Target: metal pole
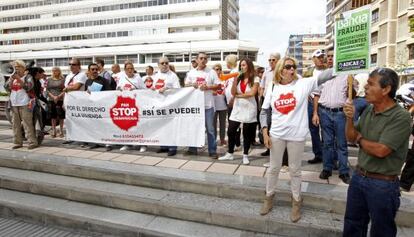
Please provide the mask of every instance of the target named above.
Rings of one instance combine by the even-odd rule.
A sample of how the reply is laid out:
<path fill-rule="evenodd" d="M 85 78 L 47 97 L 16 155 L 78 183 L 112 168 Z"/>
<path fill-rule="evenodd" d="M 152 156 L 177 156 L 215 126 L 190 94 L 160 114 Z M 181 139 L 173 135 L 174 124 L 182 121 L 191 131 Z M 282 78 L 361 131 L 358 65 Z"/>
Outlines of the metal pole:
<path fill-rule="evenodd" d="M 192 62 L 191 64 L 192 60 L 192 47 L 191 40 L 187 42 L 189 42 L 189 70 L 193 69 L 192 68 Z"/>

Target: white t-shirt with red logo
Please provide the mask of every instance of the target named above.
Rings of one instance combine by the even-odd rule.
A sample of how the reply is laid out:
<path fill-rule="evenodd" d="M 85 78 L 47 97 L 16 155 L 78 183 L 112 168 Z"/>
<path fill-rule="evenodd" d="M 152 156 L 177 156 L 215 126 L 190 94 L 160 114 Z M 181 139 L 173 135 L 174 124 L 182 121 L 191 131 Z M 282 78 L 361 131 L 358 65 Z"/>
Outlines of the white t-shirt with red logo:
<path fill-rule="evenodd" d="M 254 97 L 242 98 L 238 98 L 236 97 L 234 101 L 233 108 L 229 119 L 233 121 L 235 121 L 245 123 L 252 123 L 257 122 L 257 103 Z M 237 86 L 237 94 L 241 94 L 248 93 L 252 90 L 252 87 L 247 83 L 243 88 L 240 81 Z M 260 83 L 260 78 L 255 76 L 254 83 Z"/>
<path fill-rule="evenodd" d="M 115 81 L 118 86 L 119 78 L 120 80 L 119 76 L 121 73 L 121 72 L 117 73 L 114 73 L 111 75 L 112 77 Z"/>
<path fill-rule="evenodd" d="M 144 89 L 146 88 L 139 74 L 137 73 L 131 78 L 129 78 L 124 72 L 119 74 L 119 80 L 117 85 L 117 89 L 120 90 L 125 91 L 123 90 L 129 91 L 137 89 Z"/>
<path fill-rule="evenodd" d="M 307 108 L 308 104 L 308 97 L 312 91 L 317 88 L 317 77 L 310 77 L 296 80 L 287 85 L 275 84 L 272 91 L 272 86 L 268 88 L 262 108 L 265 109 L 272 108 L 272 123 L 269 131 L 271 136 L 277 138 L 290 141 L 304 141 L 309 131 L 308 124 L 308 112 Z"/>
<path fill-rule="evenodd" d="M 220 111 L 227 110 L 226 98 L 224 92 L 225 94 L 225 83 L 224 81 L 220 81 L 222 82 L 218 85 L 220 86 L 219 89 L 217 89 L 216 93 L 212 93 L 214 94 L 214 99 L 215 107 L 216 111 Z"/>
<path fill-rule="evenodd" d="M 175 73 L 171 71 L 164 73 L 160 71 L 154 75 L 152 76 L 153 82 L 153 83 L 152 87 L 158 90 L 165 87 L 165 88 L 169 89 L 176 88 L 180 88 L 180 86 L 179 79 Z"/>
<path fill-rule="evenodd" d="M 193 69 L 189 71 L 185 80 L 185 84 L 192 84 L 197 83 L 199 87 L 200 86 L 204 84 L 208 86 L 212 86 L 220 84 L 220 81 L 215 71 L 211 69 L 206 67 L 204 70 L 201 70 Z M 211 90 L 206 90 L 205 92 L 204 90 L 205 100 L 205 109 L 215 108 L 214 102 L 213 91 Z"/>
<path fill-rule="evenodd" d="M 17 84 L 17 79 L 14 79 L 11 86 L 10 91 L 11 89 L 10 97 L 10 101 L 12 106 L 24 106 L 29 104 L 29 101 L 30 99 L 28 94 L 18 82 Z M 32 77 L 29 75 L 26 75 L 20 79 L 24 82 L 26 79 L 27 81 L 26 77 Z M 33 81 L 31 78 L 31 82 L 33 85 Z"/>
<path fill-rule="evenodd" d="M 83 91 L 85 90 L 84 84 L 85 85 L 87 79 L 88 79 L 85 73 L 82 72 L 76 73 L 75 74 L 71 72 L 66 76 L 65 81 L 65 87 L 70 86 L 71 86 L 74 84 L 78 83 L 82 84 L 81 88 L 78 90 Z"/>

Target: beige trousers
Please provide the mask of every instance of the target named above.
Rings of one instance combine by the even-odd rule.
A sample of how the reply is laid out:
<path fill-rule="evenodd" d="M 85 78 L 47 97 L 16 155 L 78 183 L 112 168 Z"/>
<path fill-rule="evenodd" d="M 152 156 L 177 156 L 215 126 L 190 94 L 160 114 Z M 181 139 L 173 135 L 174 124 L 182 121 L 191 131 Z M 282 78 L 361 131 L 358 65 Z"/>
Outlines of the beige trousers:
<path fill-rule="evenodd" d="M 282 163 L 284 151 L 287 146 L 288 157 L 289 163 L 289 171 L 291 179 L 291 189 L 292 195 L 295 200 L 299 201 L 300 197 L 301 187 L 301 164 L 302 158 L 304 151 L 305 141 L 297 142 L 299 141 L 289 141 L 283 140 L 276 138 L 271 137 L 272 145 L 270 151 L 270 166 L 267 172 L 266 195 L 269 196 L 276 192 L 277 184 Z"/>
<path fill-rule="evenodd" d="M 32 119 L 33 115 L 32 112 L 29 111 L 27 106 L 12 106 L 12 110 L 13 114 L 12 124 L 14 136 L 14 144 L 18 145 L 22 145 L 23 143 L 22 126 L 22 122 L 26 135 L 26 136 L 29 142 L 29 145 L 37 145 L 37 141 L 36 137 L 33 123 Z"/>

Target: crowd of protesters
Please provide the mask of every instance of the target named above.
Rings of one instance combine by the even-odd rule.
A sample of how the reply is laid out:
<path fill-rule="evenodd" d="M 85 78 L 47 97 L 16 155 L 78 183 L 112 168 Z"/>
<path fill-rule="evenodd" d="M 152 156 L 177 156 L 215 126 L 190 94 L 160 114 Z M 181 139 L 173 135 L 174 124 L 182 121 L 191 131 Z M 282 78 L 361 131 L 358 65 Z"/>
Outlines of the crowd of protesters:
<path fill-rule="evenodd" d="M 225 61 L 230 72 L 239 74 L 227 80 L 219 80 L 224 70 L 219 63 L 211 68 L 207 66 L 208 56 L 200 52 L 192 62 L 192 68 L 187 74 L 183 84 L 203 91 L 205 99 L 205 126 L 209 157 L 223 161 L 235 159 L 234 152 L 242 149 L 242 164 L 248 165 L 251 146 L 257 145 L 256 134 L 267 149 L 260 155 L 269 157 L 265 198 L 260 214 L 265 215 L 272 210 L 279 173 L 289 171 L 291 179 L 292 204 L 291 221 L 296 223 L 301 217 L 301 207 L 303 199 L 301 193 L 301 169 L 306 137 L 310 132 L 314 157 L 307 162 L 313 164 L 323 163 L 319 179 L 329 179 L 333 170 L 338 170 L 339 178 L 349 186 L 344 232 L 348 236 L 363 236 L 368 222 L 371 218 L 371 234 L 375 236 L 395 236 L 396 230 L 394 219 L 399 206 L 399 190 L 409 191 L 414 180 L 413 150 L 408 151 L 408 139 L 412 132 L 410 114 L 396 103 L 396 98 L 409 105 L 405 108 L 413 112 L 414 96 L 414 83 L 409 83 L 397 91 L 399 84 L 398 76 L 393 70 L 385 68 L 376 69 L 369 74 L 359 74 L 354 77 L 353 84 L 348 83 L 348 75 L 332 76 L 333 50 L 317 50 L 311 55 L 314 65 L 306 70 L 304 75 L 298 75 L 296 59 L 289 57 L 281 58 L 279 53 L 270 54 L 268 71 L 261 67 L 256 68 L 249 58 L 238 59 L 236 55 L 227 55 Z M 44 69 L 36 67 L 27 68 L 23 61 L 14 61 L 15 73 L 5 86 L 10 92 L 10 100 L 13 117 L 14 149 L 22 148 L 24 133 L 29 143 L 28 149 L 39 147 L 44 135 L 44 124 L 50 122 L 52 138 L 65 136 L 63 128 L 65 119 L 64 100 L 65 94 L 72 91 L 141 90 L 156 90 L 162 93 L 167 90 L 181 88 L 180 81 L 167 57 L 160 57 L 157 70 L 148 65 L 142 78 L 135 70 L 133 62 L 125 62 L 122 72 L 119 64 L 112 65 L 111 73 L 105 70 L 105 63 L 101 58 L 88 65 L 87 72 L 82 72 L 80 61 L 74 58 L 69 61 L 70 73 L 64 78 L 60 68 L 54 66 L 51 77 L 46 77 Z M 358 164 L 351 178 L 348 157 L 348 146 L 359 147 Z M 156 152 L 174 156 L 177 152 L 177 146 L 163 147 Z M 217 152 L 217 145 L 227 146 L 227 152 L 220 157 Z M 195 147 L 189 147 L 186 154 L 197 155 L 199 150 Z M 93 149 L 101 144 L 80 144 Z M 398 177 L 407 158 L 400 184 Z M 121 146 L 121 150 L 135 149 L 133 146 Z M 113 149 L 113 145 L 104 145 L 107 151 Z M 145 152 L 147 147 L 142 145 L 139 152 Z M 391 191 L 383 194 L 384 189 Z M 372 179 L 371 183 L 364 178 Z"/>

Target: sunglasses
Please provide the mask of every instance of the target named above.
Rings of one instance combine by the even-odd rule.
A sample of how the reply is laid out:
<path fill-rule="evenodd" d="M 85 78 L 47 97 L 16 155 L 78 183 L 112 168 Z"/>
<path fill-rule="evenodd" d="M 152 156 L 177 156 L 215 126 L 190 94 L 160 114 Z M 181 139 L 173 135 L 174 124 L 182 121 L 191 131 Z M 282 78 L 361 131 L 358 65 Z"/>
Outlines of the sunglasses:
<path fill-rule="evenodd" d="M 160 62 L 160 65 L 168 65 L 170 63 L 168 62 Z"/>
<path fill-rule="evenodd" d="M 285 64 L 284 69 L 289 70 L 292 68 L 296 70 L 296 65 L 288 65 L 290 64 L 286 65 Z"/>
<path fill-rule="evenodd" d="M 69 63 L 69 66 L 78 66 L 80 64 L 77 64 Z"/>
<path fill-rule="evenodd" d="M 217 68 L 213 69 L 216 71 L 221 71 L 223 69 Z"/>
<path fill-rule="evenodd" d="M 91 68 L 90 71 L 99 71 L 99 69 L 97 68 Z"/>
<path fill-rule="evenodd" d="M 275 59 L 268 59 L 269 62 L 275 62 L 277 60 Z"/>

